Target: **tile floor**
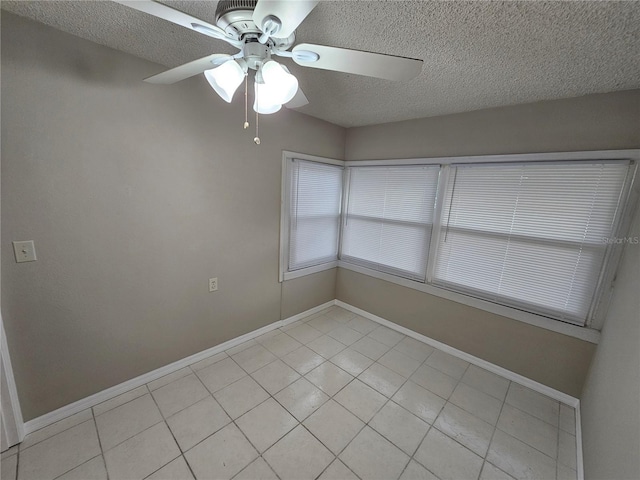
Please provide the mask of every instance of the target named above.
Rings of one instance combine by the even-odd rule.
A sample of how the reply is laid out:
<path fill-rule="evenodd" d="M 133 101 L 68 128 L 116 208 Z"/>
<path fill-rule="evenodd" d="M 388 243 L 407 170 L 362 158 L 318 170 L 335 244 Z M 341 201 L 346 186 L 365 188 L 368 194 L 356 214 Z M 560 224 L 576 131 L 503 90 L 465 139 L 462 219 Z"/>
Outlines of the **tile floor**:
<path fill-rule="evenodd" d="M 22 444 L 1 454 L 1 480 L 195 479 L 381 479 L 385 480 L 434 479 L 576 479 L 575 413 L 572 408 L 336 306 L 199 362 L 28 435 Z"/>

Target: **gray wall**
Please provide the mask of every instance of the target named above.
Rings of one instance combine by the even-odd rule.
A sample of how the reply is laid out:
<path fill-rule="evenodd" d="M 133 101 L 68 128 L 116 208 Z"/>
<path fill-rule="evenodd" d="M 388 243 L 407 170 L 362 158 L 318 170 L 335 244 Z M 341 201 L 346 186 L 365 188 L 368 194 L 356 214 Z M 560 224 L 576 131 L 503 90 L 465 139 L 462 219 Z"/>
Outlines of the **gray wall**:
<path fill-rule="evenodd" d="M 587 480 L 630 479 L 640 479 L 640 380 L 640 298 L 639 294 L 640 280 L 640 244 L 626 244 L 621 267 L 617 278 L 610 310 L 602 332 L 602 337 L 591 366 L 581 401 L 581 407 L 585 477 Z M 630 235 L 638 241 L 640 237 L 640 209 L 638 209 Z"/>
<path fill-rule="evenodd" d="M 345 129 L 289 110 L 261 118 L 261 146 L 253 144 L 254 131 L 241 129 L 244 116 L 240 92 L 231 106 L 220 100 L 200 76 L 172 86 L 153 86 L 140 80 L 164 68 L 32 22 L 2 11 L 2 310 L 24 417 L 30 419 L 111 386 L 280 319 L 335 298 L 335 270 L 281 285 L 278 280 L 281 155 L 283 149 L 337 158 L 343 155 Z M 35 240 L 38 262 L 15 264 L 11 247 L 12 240 Z M 219 292 L 208 293 L 208 277 L 219 277 Z"/>
<path fill-rule="evenodd" d="M 607 94 L 601 94 L 571 99 L 484 110 L 460 114 L 348 129 L 345 152 L 346 160 L 378 159 L 585 150 L 640 148 L 640 90 Z M 346 302 L 564 392 L 579 398 L 595 347 L 593 344 L 459 304 L 455 302 L 345 270 L 338 269 L 337 298 Z"/>

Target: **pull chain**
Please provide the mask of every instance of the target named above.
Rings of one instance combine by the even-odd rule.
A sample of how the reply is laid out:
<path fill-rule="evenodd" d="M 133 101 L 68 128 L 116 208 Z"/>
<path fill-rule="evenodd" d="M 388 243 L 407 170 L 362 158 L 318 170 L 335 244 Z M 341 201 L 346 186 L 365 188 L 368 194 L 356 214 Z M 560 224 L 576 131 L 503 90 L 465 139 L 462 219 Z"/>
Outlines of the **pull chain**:
<path fill-rule="evenodd" d="M 248 73 L 245 73 L 245 94 L 244 92 L 245 100 L 245 120 L 243 126 L 244 129 L 247 129 L 249 127 L 248 118 Z"/>
<path fill-rule="evenodd" d="M 254 143 L 258 145 L 260 144 L 259 131 L 259 123 L 258 119 L 259 115 L 257 111 L 256 112 L 256 135 L 254 139 Z M 257 88 L 255 89 L 256 95 L 256 106 L 259 105 L 259 89 Z"/>

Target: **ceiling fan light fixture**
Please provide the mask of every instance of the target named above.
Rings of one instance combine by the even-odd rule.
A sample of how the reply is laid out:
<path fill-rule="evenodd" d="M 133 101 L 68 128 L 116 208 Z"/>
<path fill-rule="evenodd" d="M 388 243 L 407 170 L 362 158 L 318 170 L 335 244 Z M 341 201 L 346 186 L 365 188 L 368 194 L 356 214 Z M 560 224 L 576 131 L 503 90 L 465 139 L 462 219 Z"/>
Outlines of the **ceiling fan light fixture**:
<path fill-rule="evenodd" d="M 270 114 L 278 112 L 281 108 L 282 104 L 274 100 L 275 96 L 273 90 L 273 88 L 265 83 L 260 83 L 257 81 L 254 83 L 255 91 L 253 110 L 260 114 Z"/>
<path fill-rule="evenodd" d="M 231 103 L 233 96 L 235 92 L 242 82 L 245 76 L 243 69 L 236 60 L 228 61 L 217 67 L 204 72 L 206 79 L 219 96 L 228 103 Z"/>
<path fill-rule="evenodd" d="M 289 71 L 286 66 L 280 64 L 272 60 L 265 62 L 261 69 L 261 73 L 265 84 L 269 87 L 269 94 L 272 95 L 272 102 L 282 104 L 289 102 L 295 95 L 298 90 L 298 80 Z"/>

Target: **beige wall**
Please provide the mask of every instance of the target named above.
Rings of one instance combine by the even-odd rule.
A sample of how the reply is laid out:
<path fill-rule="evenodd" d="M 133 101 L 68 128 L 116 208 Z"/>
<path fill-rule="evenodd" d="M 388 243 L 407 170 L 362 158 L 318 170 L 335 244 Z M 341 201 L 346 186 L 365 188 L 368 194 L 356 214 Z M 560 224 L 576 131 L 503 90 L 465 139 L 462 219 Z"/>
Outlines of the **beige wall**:
<path fill-rule="evenodd" d="M 640 147 L 640 90 L 636 90 L 487 110 L 373 126 L 348 129 L 345 152 L 347 160 L 425 157 L 635 148 Z M 593 344 L 459 304 L 455 302 L 345 270 L 338 269 L 337 298 L 346 302 L 564 392 L 579 397 L 595 347 Z"/>
<path fill-rule="evenodd" d="M 581 407 L 585 477 L 587 480 L 630 479 L 640 479 L 640 380 L 640 250 L 640 244 L 627 244 L 625 249 L 612 300 L 612 305 L 602 332 L 601 340 L 590 368 L 581 401 Z M 630 235 L 638 241 L 640 237 L 640 209 L 638 209 Z"/>
<path fill-rule="evenodd" d="M 524 153 L 636 148 L 640 147 L 640 90 L 626 91 L 483 110 L 458 114 L 348 129 L 344 159 L 354 160 Z"/>
<path fill-rule="evenodd" d="M 261 117 L 261 146 L 253 144 L 254 131 L 243 131 L 243 102 L 223 103 L 200 76 L 172 86 L 153 86 L 140 80 L 164 68 L 2 12 L 2 310 L 25 421 L 91 394 L 280 319 L 335 298 L 335 270 L 292 282 L 282 288 L 278 278 L 281 154 L 282 149 L 338 158 L 343 154 L 345 129 L 290 111 Z M 16 264 L 11 249 L 12 240 L 35 240 L 38 262 Z M 219 292 L 208 293 L 208 277 L 219 277 Z"/>

